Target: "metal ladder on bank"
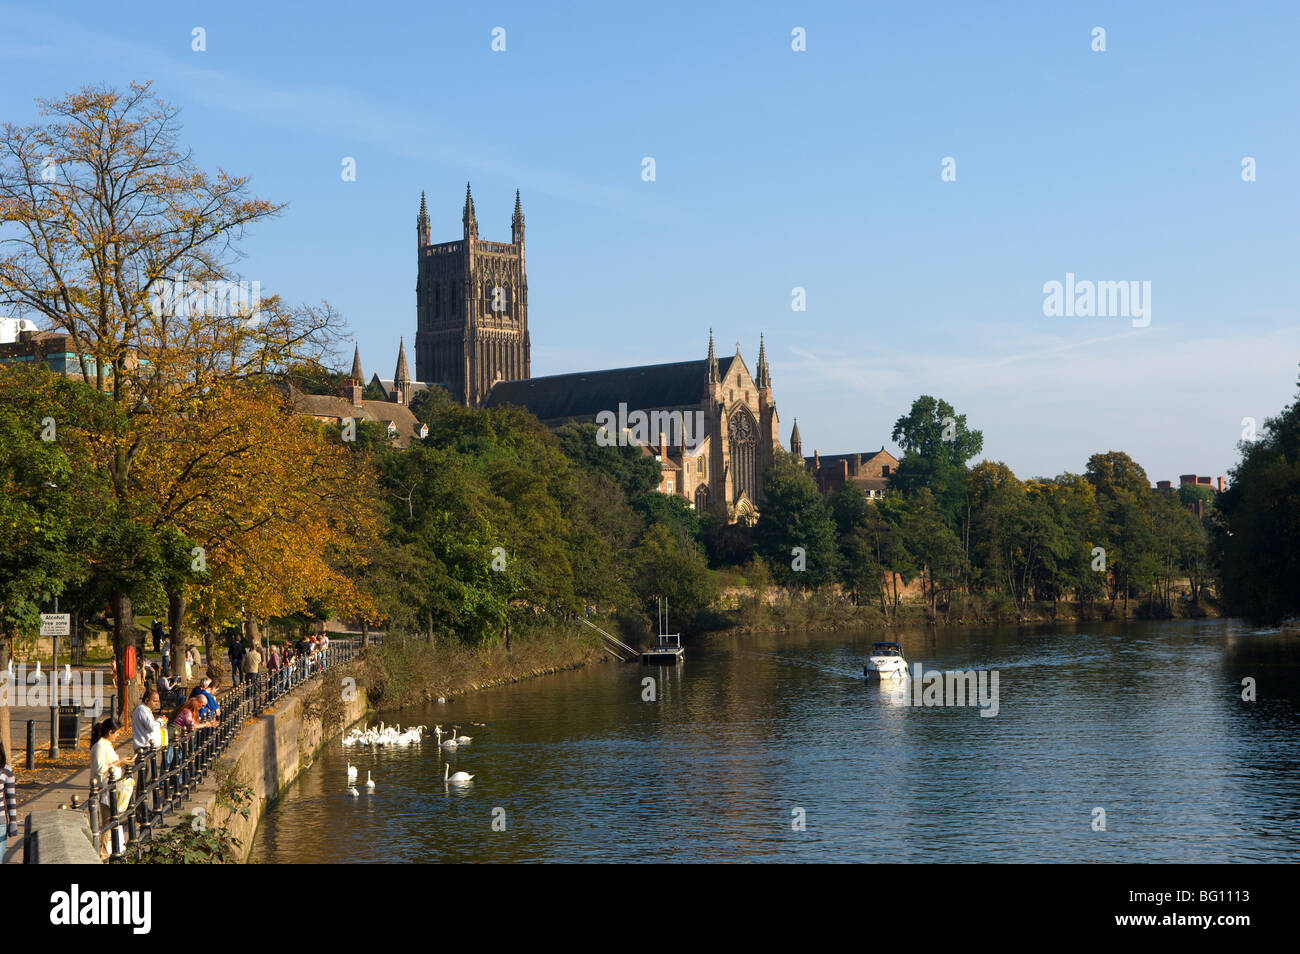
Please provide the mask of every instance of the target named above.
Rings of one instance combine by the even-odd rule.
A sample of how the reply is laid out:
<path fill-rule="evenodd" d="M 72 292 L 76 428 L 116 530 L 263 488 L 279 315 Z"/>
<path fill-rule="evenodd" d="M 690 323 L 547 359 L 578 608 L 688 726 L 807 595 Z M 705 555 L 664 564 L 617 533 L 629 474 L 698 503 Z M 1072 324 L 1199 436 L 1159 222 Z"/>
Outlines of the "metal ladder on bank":
<path fill-rule="evenodd" d="M 578 620 L 594 630 L 605 640 L 603 647 L 609 653 L 622 662 L 632 662 L 640 658 L 640 653 L 579 615 Z"/>

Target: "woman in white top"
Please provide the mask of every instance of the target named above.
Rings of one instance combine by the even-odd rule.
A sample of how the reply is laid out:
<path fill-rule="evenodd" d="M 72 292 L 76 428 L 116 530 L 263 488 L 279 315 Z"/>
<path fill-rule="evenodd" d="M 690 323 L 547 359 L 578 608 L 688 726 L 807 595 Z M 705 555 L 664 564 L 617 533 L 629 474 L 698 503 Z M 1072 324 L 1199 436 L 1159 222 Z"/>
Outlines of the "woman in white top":
<path fill-rule="evenodd" d="M 92 726 L 90 758 L 92 777 L 97 778 L 102 790 L 101 800 L 107 805 L 109 801 L 108 784 L 110 780 L 122 778 L 121 766 L 128 764 L 132 760 L 125 758 L 118 758 L 108 736 L 118 728 L 117 720 L 110 717 Z"/>
<path fill-rule="evenodd" d="M 187 647 L 185 655 L 184 673 L 186 682 L 192 681 L 193 676 L 194 653 L 192 647 Z"/>
<path fill-rule="evenodd" d="M 91 740 L 90 765 L 93 778 L 98 779 L 101 790 L 101 818 L 105 823 L 113 815 L 113 807 L 108 786 L 111 780 L 122 778 L 122 766 L 129 764 L 132 759 L 118 758 L 108 736 L 119 727 L 115 718 L 109 717 L 91 727 Z M 101 823 L 101 855 L 107 855 L 109 846 L 111 829 L 107 824 Z"/>

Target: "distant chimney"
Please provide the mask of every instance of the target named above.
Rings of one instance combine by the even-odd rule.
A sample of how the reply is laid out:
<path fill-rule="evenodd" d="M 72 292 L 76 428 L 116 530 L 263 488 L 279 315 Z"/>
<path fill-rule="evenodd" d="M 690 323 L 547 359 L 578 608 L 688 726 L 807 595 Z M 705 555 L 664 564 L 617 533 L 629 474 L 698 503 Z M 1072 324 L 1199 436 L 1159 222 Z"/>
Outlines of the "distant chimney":
<path fill-rule="evenodd" d="M 854 476 L 857 476 L 861 465 L 861 453 L 855 453 L 850 455 L 849 466 L 849 473 Z"/>
<path fill-rule="evenodd" d="M 1212 478 L 1208 476 L 1199 476 L 1196 481 L 1198 484 L 1205 485 L 1212 485 Z"/>
<path fill-rule="evenodd" d="M 1225 478 L 1221 476 L 1217 478 L 1217 488 L 1218 492 L 1222 492 L 1226 491 Z"/>
<path fill-rule="evenodd" d="M 1179 484 L 1195 484 L 1197 481 L 1197 475 L 1193 474 L 1179 475 Z"/>

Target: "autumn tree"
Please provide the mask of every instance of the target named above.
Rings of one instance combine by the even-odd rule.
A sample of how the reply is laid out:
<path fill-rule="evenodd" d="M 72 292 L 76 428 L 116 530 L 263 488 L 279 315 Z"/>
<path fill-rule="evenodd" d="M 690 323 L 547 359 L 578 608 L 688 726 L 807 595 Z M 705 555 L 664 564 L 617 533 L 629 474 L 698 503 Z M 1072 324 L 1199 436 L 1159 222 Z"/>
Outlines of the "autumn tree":
<path fill-rule="evenodd" d="M 0 132 L 0 300 L 19 315 L 30 315 L 68 336 L 82 378 L 108 397 L 125 422 L 104 454 L 102 466 L 116 499 L 103 558 L 127 561 L 103 569 L 110 580 L 119 685 L 125 685 L 124 648 L 133 639 L 132 586 L 159 568 L 142 566 L 140 555 L 162 550 L 141 538 L 142 529 L 157 525 L 166 501 L 151 498 L 135 475 L 156 447 L 222 381 L 280 374 L 293 364 L 319 364 L 338 323 L 329 306 L 294 309 L 274 296 L 262 298 L 237 272 L 238 244 L 250 226 L 276 215 L 282 207 L 249 195 L 247 178 L 203 170 L 179 141 L 178 110 L 156 98 L 148 84 L 133 84 L 125 90 L 96 87 L 40 104 L 44 121 L 30 126 L 5 125 Z"/>

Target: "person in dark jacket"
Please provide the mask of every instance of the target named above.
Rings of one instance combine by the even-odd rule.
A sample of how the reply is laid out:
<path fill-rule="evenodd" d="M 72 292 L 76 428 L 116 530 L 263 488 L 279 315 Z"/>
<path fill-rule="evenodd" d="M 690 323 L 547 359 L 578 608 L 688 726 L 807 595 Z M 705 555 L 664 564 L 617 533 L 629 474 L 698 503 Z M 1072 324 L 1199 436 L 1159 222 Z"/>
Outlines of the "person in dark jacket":
<path fill-rule="evenodd" d="M 229 658 L 231 663 L 232 685 L 239 685 L 243 659 L 245 651 L 241 637 L 235 636 L 231 643 L 229 651 Z"/>

